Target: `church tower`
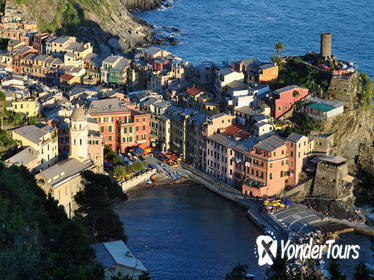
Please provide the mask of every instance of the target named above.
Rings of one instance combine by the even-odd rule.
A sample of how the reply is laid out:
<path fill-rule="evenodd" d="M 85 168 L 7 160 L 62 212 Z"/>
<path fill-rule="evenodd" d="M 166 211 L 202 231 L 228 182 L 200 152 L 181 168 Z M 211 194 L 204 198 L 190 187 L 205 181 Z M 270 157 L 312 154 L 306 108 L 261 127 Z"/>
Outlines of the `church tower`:
<path fill-rule="evenodd" d="M 88 153 L 88 131 L 87 118 L 83 108 L 79 107 L 74 110 L 71 117 L 70 134 L 70 152 L 69 156 L 83 161 L 87 160 L 89 158 Z"/>

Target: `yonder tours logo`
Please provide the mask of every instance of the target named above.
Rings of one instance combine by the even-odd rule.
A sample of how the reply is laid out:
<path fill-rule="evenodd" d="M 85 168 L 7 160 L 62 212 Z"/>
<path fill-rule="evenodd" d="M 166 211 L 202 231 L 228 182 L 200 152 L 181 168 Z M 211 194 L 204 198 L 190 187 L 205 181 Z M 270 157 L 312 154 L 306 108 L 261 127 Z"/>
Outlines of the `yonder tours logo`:
<path fill-rule="evenodd" d="M 328 259 L 357 259 L 359 256 L 360 245 L 344 245 L 334 244 L 336 240 L 327 240 L 325 244 L 314 244 L 314 239 L 310 238 L 308 243 L 298 244 L 291 243 L 291 239 L 286 241 L 282 240 L 278 242 L 272 233 L 269 235 L 261 235 L 257 237 L 256 242 L 257 251 L 256 252 L 258 259 L 258 265 L 262 266 L 267 264 L 272 265 L 275 258 L 276 258 L 278 249 L 278 243 L 280 244 L 280 254 L 281 258 L 306 260 L 304 259 L 320 259 L 324 256 Z"/>

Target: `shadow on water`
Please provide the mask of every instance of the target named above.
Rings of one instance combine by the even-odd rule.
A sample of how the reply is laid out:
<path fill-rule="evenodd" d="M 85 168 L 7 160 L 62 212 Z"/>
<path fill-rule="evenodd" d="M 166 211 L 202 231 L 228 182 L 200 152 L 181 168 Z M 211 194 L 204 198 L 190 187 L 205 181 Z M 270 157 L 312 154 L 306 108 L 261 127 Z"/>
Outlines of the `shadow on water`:
<path fill-rule="evenodd" d="M 208 279 L 224 279 L 225 274 L 231 270 L 237 263 L 247 264 L 250 272 L 262 277 L 264 271 L 258 267 L 254 251 L 255 240 L 260 232 L 249 220 L 244 209 L 224 199 L 201 186 L 193 185 L 184 187 L 146 189 L 133 192 L 129 195 L 129 200 L 120 207 L 121 218 L 125 225 L 125 229 L 129 239 L 129 246 L 150 271 L 153 279 Z"/>

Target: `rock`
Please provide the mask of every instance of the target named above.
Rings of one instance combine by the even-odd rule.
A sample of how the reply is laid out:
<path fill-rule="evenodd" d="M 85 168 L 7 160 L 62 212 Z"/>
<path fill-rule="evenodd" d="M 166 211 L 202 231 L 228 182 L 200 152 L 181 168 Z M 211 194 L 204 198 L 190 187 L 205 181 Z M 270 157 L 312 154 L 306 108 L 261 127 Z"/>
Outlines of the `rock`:
<path fill-rule="evenodd" d="M 112 52 L 111 52 L 110 48 L 106 45 L 102 43 L 99 46 L 101 56 L 104 57 L 110 56 Z"/>
<path fill-rule="evenodd" d="M 111 38 L 113 39 L 108 40 L 108 45 L 115 51 L 113 52 L 117 52 L 121 50 L 122 48 L 120 44 L 119 39 Z"/>

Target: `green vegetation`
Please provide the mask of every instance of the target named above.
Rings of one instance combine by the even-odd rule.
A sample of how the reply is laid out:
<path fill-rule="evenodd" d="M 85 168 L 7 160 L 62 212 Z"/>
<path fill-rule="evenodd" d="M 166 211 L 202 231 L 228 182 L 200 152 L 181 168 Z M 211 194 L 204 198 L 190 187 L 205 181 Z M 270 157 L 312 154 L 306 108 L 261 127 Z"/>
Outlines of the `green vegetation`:
<path fill-rule="evenodd" d="M 366 263 L 360 262 L 357 266 L 354 273 L 353 278 L 355 280 L 359 280 L 363 279 L 374 280 L 373 275 L 365 264 Z"/>
<path fill-rule="evenodd" d="M 288 59 L 285 64 L 284 63 L 280 69 L 278 83 L 273 84 L 271 89 L 277 89 L 285 86 L 292 85 L 297 85 L 302 87 L 307 88 L 312 92 L 323 97 L 327 97 L 327 90 L 331 81 L 319 71 L 311 66 L 303 63 L 302 62 L 300 57 L 293 57 L 295 58 Z"/>
<path fill-rule="evenodd" d="M 279 56 L 279 54 L 283 51 L 285 47 L 283 42 L 280 42 L 276 43 L 274 47 L 276 51 L 276 55 Z"/>
<path fill-rule="evenodd" d="M 100 174 L 96 174 L 90 171 L 86 171 L 82 173 L 84 188 L 76 194 L 75 199 L 78 205 L 78 209 L 75 211 L 76 219 L 86 226 L 91 237 L 91 239 L 97 242 L 102 242 L 112 240 L 122 240 L 127 241 L 127 237 L 124 232 L 123 225 L 118 216 L 113 209 L 116 202 L 126 200 L 127 196 L 122 190 L 119 185 L 114 182 L 112 182 L 108 176 Z"/>
<path fill-rule="evenodd" d="M 7 131 L 0 129 L 0 158 L 2 158 L 7 151 L 12 149 L 16 147 L 18 143 L 10 137 L 8 135 Z"/>
<path fill-rule="evenodd" d="M 58 279 L 81 280 L 104 280 L 104 271 L 101 265 L 94 262 L 94 252 L 89 245 L 94 242 L 107 241 L 115 239 L 127 240 L 122 224 L 112 208 L 115 202 L 122 201 L 127 198 L 118 185 L 110 181 L 109 177 L 88 171 L 83 173 L 84 182 L 84 188 L 76 197 L 79 207 L 76 218 L 68 219 L 62 206 L 58 206 L 58 202 L 50 196 L 46 196 L 43 190 L 38 187 L 34 177 L 26 168 L 14 166 L 8 168 L 0 163 L 0 222 L 1 226 L 0 237 L 0 279 L 16 280 L 21 279 Z M 118 276 L 111 280 L 128 280 L 132 278 Z M 149 280 L 149 274 L 144 274 L 139 280 Z"/>
<path fill-rule="evenodd" d="M 292 117 L 292 121 L 294 124 L 294 126 L 290 126 L 286 128 L 284 132 L 283 131 L 282 136 L 287 137 L 292 133 L 297 133 L 305 135 L 309 135 L 312 131 L 321 131 L 323 127 L 322 122 L 314 119 L 304 113 L 294 113 Z"/>
<path fill-rule="evenodd" d="M 321 274 L 313 269 L 315 264 L 313 260 L 310 260 L 310 263 L 305 265 L 310 269 L 306 273 L 299 269 L 293 270 L 289 270 L 287 267 L 287 259 L 281 258 L 279 254 L 274 260 L 272 265 L 266 272 L 266 276 L 263 280 L 316 280 L 321 279 Z M 225 280 L 241 280 L 246 279 L 245 277 L 247 273 L 248 266 L 238 264 L 233 268 L 231 272 L 226 274 Z M 360 262 L 356 267 L 353 277 L 353 280 L 362 280 L 360 279 L 374 280 L 373 275 L 368 268 L 364 263 Z M 326 279 L 333 280 L 345 280 L 346 276 L 340 272 L 340 267 L 336 260 L 334 259 L 329 262 L 329 264 L 327 269 L 330 276 Z"/>
<path fill-rule="evenodd" d="M 122 164 L 122 160 L 120 159 L 116 153 L 109 145 L 105 145 L 104 150 L 104 155 L 105 159 L 111 162 L 115 166 L 120 166 Z"/>
<path fill-rule="evenodd" d="M 3 13 L 5 9 L 6 0 L 0 0 L 0 12 L 2 12 Z"/>
<path fill-rule="evenodd" d="M 371 98 L 373 95 L 373 83 L 366 73 L 361 73 L 360 76 L 361 86 L 361 90 L 357 95 L 359 101 L 364 109 L 371 109 Z"/>
<path fill-rule="evenodd" d="M 366 170 L 358 163 L 357 166 L 357 171 L 356 175 L 358 180 L 358 182 L 357 186 L 354 191 L 354 194 L 357 200 L 357 203 L 360 203 L 370 205 L 374 205 L 374 189 L 372 186 L 374 181 L 374 177 L 371 173 Z"/>
<path fill-rule="evenodd" d="M 247 271 L 248 267 L 247 265 L 243 265 L 237 264 L 232 270 L 231 272 L 226 274 L 225 279 L 226 280 L 242 280 L 247 275 Z"/>
<path fill-rule="evenodd" d="M 145 166 L 144 165 L 143 163 L 139 161 L 136 161 L 132 163 L 134 164 L 128 165 L 122 165 L 116 166 L 115 170 L 114 171 L 114 176 L 117 180 L 121 180 L 120 181 L 129 176 L 133 176 L 133 174 L 143 170 Z"/>
<path fill-rule="evenodd" d="M 108 8 L 109 6 L 106 0 L 101 1 L 89 0 L 60 0 L 58 4 L 54 18 L 51 22 L 46 22 L 42 16 L 39 20 L 39 28 L 41 32 L 51 32 L 55 33 L 59 35 L 73 35 L 77 33 L 79 28 L 83 26 L 87 26 L 95 24 L 85 19 L 83 10 L 83 6 L 87 9 L 93 12 L 98 16 L 103 18 L 103 8 Z"/>
<path fill-rule="evenodd" d="M 2 227 L 0 234 L 0 279 L 103 279 L 103 269 L 93 262 L 93 251 L 89 248 L 90 239 L 86 229 L 80 222 L 68 219 L 64 211 L 51 196 L 46 197 L 45 193 L 36 185 L 35 178 L 23 167 L 12 166 L 8 168 L 0 164 L 0 223 Z"/>
<path fill-rule="evenodd" d="M 332 260 L 331 260 L 328 266 L 328 271 L 330 275 L 330 280 L 345 280 L 346 278 L 346 276 L 341 273 L 339 269 L 340 269 L 338 262 L 334 259 Z"/>

